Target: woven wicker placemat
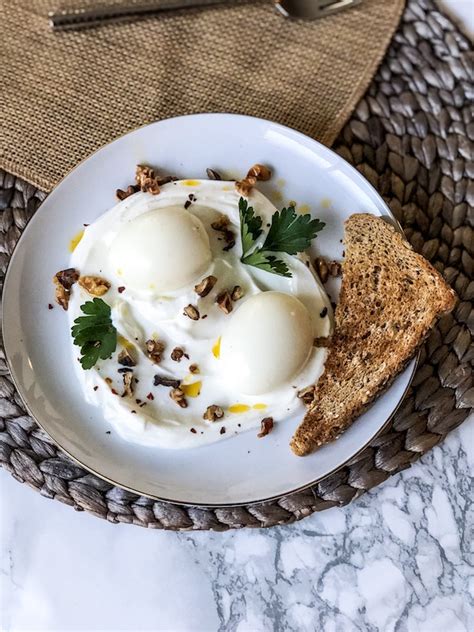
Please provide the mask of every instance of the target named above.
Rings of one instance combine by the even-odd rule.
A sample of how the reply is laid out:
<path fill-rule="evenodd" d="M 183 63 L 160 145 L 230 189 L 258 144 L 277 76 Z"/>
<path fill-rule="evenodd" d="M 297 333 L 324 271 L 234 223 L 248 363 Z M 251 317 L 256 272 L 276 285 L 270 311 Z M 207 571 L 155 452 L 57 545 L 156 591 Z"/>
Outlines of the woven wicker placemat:
<path fill-rule="evenodd" d="M 423 253 L 453 286 L 461 300 L 453 313 L 440 321 L 425 345 L 412 387 L 388 428 L 346 466 L 308 490 L 269 503 L 252 506 L 206 510 L 161 503 L 120 489 L 90 474 L 64 456 L 28 415 L 12 383 L 0 348 L 0 463 L 18 480 L 31 486 L 44 495 L 109 520 L 165 529 L 222 529 L 286 524 L 320 510 L 347 503 L 409 465 L 443 439 L 448 432 L 463 422 L 474 405 L 473 365 L 474 295 L 474 230 L 472 168 L 474 129 L 470 104 L 473 86 L 470 77 L 472 63 L 469 42 L 430 0 L 410 0 L 388 53 L 367 94 L 335 143 L 339 154 L 355 165 L 384 196 L 415 249 Z M 30 216 L 35 212 L 45 194 L 23 181 L 0 171 L 0 262 L 2 278 L 12 249 Z"/>

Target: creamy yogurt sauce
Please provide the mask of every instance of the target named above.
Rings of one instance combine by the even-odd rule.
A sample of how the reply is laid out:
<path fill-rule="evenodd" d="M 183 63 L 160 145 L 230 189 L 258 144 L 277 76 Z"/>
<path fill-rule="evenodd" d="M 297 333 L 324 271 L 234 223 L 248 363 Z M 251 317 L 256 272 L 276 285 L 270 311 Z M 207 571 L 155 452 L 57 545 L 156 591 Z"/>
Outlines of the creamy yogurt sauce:
<path fill-rule="evenodd" d="M 71 257 L 70 265 L 84 275 L 100 276 L 111 282 L 111 289 L 102 297 L 112 308 L 112 319 L 119 335 L 117 350 L 110 359 L 98 362 L 91 370 L 83 370 L 77 360 L 78 348 L 73 347 L 77 375 L 87 401 L 101 408 L 105 418 L 123 438 L 139 444 L 177 449 L 211 443 L 260 426 L 263 417 L 272 417 L 278 423 L 296 412 L 304 413 L 304 407 L 296 392 L 316 382 L 323 370 L 327 350 L 313 346 L 313 339 L 331 334 L 332 314 L 330 302 L 308 259 L 304 256 L 281 255 L 292 273 L 292 278 L 282 277 L 241 263 L 240 223 L 238 205 L 240 196 L 233 181 L 183 180 L 164 185 L 158 195 L 139 192 L 120 202 L 86 228 Z M 122 397 L 124 374 L 118 373 L 117 355 L 125 347 L 132 347 L 138 360 L 133 372 L 135 380 L 133 397 Z M 266 197 L 254 189 L 247 200 L 262 218 L 265 233 L 276 209 Z M 181 380 L 188 407 L 180 408 L 169 396 L 169 388 L 154 385 L 154 375 Z M 225 314 L 215 302 L 217 294 L 238 285 L 243 289 L 243 297 L 234 303 L 231 314 Z M 73 287 L 68 312 L 70 323 L 81 314 L 80 305 L 93 298 L 76 283 Z M 223 214 L 230 219 L 229 229 L 235 234 L 235 246 L 226 252 L 222 234 L 210 226 Z M 154 338 L 165 345 L 162 361 L 155 365 L 146 355 L 145 342 Z M 218 279 L 211 292 L 201 299 L 193 287 L 209 274 Z M 202 418 L 209 405 L 219 405 L 224 411 L 224 418 L 211 422 Z M 182 312 L 190 304 L 196 306 L 200 315 L 199 320 L 192 320 Z M 188 356 L 176 362 L 169 356 L 175 347 L 181 347 Z M 189 370 L 192 364 L 198 365 L 198 374 Z"/>

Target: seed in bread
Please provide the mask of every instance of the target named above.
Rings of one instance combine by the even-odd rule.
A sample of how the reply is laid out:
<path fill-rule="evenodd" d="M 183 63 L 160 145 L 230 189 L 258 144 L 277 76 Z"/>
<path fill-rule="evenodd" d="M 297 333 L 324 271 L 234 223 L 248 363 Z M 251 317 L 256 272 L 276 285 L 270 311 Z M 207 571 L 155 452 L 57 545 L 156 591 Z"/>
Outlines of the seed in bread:
<path fill-rule="evenodd" d="M 335 439 L 362 413 L 405 366 L 434 324 L 437 318 L 453 309 L 456 299 L 455 293 L 426 259 L 414 252 L 402 234 L 382 219 L 369 214 L 354 214 L 346 221 L 344 242 L 346 252 L 339 303 L 335 312 L 335 328 L 328 347 L 328 356 L 323 374 L 316 385 L 312 405 L 294 435 L 290 444 L 294 453 L 301 456 L 308 454 L 316 448 Z"/>

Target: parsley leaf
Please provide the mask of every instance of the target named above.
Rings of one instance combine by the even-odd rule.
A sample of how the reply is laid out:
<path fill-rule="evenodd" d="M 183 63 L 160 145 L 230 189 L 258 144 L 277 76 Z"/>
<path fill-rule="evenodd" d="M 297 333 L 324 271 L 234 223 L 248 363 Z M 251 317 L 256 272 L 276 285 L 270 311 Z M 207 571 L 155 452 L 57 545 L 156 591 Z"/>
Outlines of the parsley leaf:
<path fill-rule="evenodd" d="M 294 207 L 288 207 L 274 213 L 269 231 L 262 247 L 263 251 L 282 252 L 292 255 L 302 252 L 309 247 L 317 232 L 321 231 L 326 224 L 317 219 L 312 219 L 310 214 L 301 215 L 297 214 Z"/>
<path fill-rule="evenodd" d="M 257 250 L 241 259 L 243 263 L 281 276 L 288 277 L 292 276 L 285 262 L 266 252 L 259 250 Z"/>
<path fill-rule="evenodd" d="M 81 347 L 81 356 L 80 360 L 83 370 L 91 369 L 99 359 L 108 359 L 116 349 L 117 341 L 117 332 L 111 320 L 111 309 L 101 298 L 95 298 L 91 301 L 88 301 L 79 307 L 85 315 L 75 319 L 71 332 L 74 340 L 74 344 Z"/>
<path fill-rule="evenodd" d="M 239 200 L 239 211 L 241 230 L 241 237 L 243 256 L 247 254 L 254 244 L 254 243 L 262 233 L 262 220 L 260 216 L 255 216 L 253 207 L 249 207 L 247 201 L 242 196 Z"/>
<path fill-rule="evenodd" d="M 312 219 L 310 214 L 300 215 L 296 213 L 295 208 L 291 206 L 273 214 L 270 227 L 264 242 L 260 247 L 256 247 L 256 241 L 262 233 L 262 218 L 254 214 L 254 210 L 242 196 L 239 201 L 239 212 L 241 227 L 242 255 L 241 260 L 244 263 L 272 273 L 287 277 L 292 276 L 286 263 L 282 260 L 268 253 L 275 252 L 282 252 L 292 255 L 302 252 L 308 248 L 318 232 L 324 228 L 325 224 L 318 219 Z"/>

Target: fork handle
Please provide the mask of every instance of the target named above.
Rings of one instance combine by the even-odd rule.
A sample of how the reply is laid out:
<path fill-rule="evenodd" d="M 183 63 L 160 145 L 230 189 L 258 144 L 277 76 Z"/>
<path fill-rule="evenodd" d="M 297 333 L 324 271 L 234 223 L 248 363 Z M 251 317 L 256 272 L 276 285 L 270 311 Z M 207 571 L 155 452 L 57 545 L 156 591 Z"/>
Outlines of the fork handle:
<path fill-rule="evenodd" d="M 95 6 L 73 9 L 59 9 L 48 13 L 50 27 L 55 31 L 66 30 L 74 30 L 99 26 L 105 23 L 134 20 L 138 17 L 145 17 L 162 11 L 222 4 L 232 4 L 236 0 L 152 0 L 138 1 L 131 0 L 120 4 L 99 4 Z"/>

